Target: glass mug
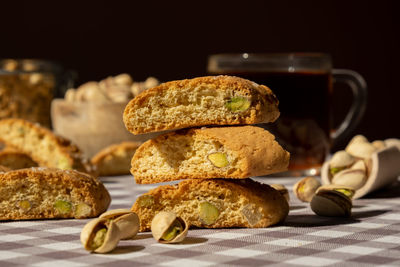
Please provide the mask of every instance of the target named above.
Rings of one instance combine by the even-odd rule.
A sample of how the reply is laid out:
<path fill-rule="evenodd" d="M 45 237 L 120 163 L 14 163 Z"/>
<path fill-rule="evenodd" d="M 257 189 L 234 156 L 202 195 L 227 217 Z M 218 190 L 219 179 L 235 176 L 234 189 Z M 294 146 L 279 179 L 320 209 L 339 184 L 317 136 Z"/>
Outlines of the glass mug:
<path fill-rule="evenodd" d="M 333 69 L 330 55 L 319 53 L 293 53 L 271 54 L 244 54 L 218 54 L 209 56 L 207 71 L 213 75 L 232 75 L 244 78 L 268 86 L 276 95 L 279 101 L 279 109 L 281 114 L 277 121 L 273 123 L 258 125 L 272 132 L 280 144 L 291 153 L 291 157 L 289 167 L 290 175 L 298 176 L 307 175 L 317 175 L 334 142 L 338 142 L 352 133 L 364 114 L 367 98 L 367 91 L 366 84 L 362 76 L 352 70 L 338 69 Z M 332 104 L 333 85 L 337 82 L 346 83 L 353 90 L 353 102 L 345 118 L 337 129 L 333 129 L 332 112 Z"/>

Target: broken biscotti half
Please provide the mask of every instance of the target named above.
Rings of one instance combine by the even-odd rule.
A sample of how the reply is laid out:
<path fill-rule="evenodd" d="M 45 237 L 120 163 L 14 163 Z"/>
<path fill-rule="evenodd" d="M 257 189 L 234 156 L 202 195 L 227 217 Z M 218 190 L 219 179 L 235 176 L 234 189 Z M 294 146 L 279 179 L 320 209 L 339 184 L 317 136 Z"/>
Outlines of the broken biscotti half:
<path fill-rule="evenodd" d="M 290 154 L 277 143 L 274 136 L 266 130 L 253 126 L 239 126 L 235 127 L 195 128 L 166 133 L 148 141 L 139 147 L 132 159 L 132 164 L 131 172 L 138 184 L 148 184 L 183 179 L 230 178 L 245 178 L 270 174 L 287 170 Z"/>
<path fill-rule="evenodd" d="M 204 228 L 216 228 L 239 227 L 257 228 L 264 227 L 279 223 L 285 219 L 289 210 L 287 202 L 281 194 L 270 186 L 256 182 L 250 179 L 239 180 L 225 179 L 191 179 L 184 180 L 178 184 L 160 186 L 139 197 L 132 207 L 132 211 L 138 214 L 140 221 L 140 231 L 146 231 L 150 230 L 151 221 L 156 214 L 161 211 L 172 211 L 185 220 L 192 226 Z"/>
<path fill-rule="evenodd" d="M 15 150 L 7 149 L 6 150 L 0 151 L 0 165 L 7 167 L 13 170 L 26 168 L 33 167 L 37 167 L 38 165 L 37 163 L 32 160 L 29 156 L 24 153 Z"/>
<path fill-rule="evenodd" d="M 0 121 L 0 141 L 29 156 L 41 166 L 63 169 L 73 169 L 84 172 L 91 173 L 92 171 L 89 165 L 85 163 L 82 157 L 82 154 L 78 147 L 74 145 L 68 140 L 56 135 L 48 129 L 39 125 L 20 119 L 5 119 Z"/>
<path fill-rule="evenodd" d="M 95 166 L 99 176 L 120 175 L 129 174 L 131 160 L 136 150 L 140 145 L 142 143 L 134 142 L 124 142 L 112 145 L 107 147 L 103 149 L 99 152 L 91 159 L 91 163 Z"/>
<path fill-rule="evenodd" d="M 251 124 L 273 122 L 279 117 L 278 100 L 271 90 L 267 87 L 242 78 L 230 76 L 209 76 L 168 82 L 147 90 L 137 96 L 129 102 L 125 109 L 123 117 L 126 128 L 134 134 L 139 134 L 206 125 L 230 125 Z"/>
<path fill-rule="evenodd" d="M 109 206 L 111 199 L 109 193 L 102 183 L 95 178 L 87 174 L 72 170 L 63 170 L 39 167 L 36 167 L 0 173 L 0 220 L 14 220 L 37 219 L 62 218 L 87 218 L 97 216 L 105 211 Z"/>

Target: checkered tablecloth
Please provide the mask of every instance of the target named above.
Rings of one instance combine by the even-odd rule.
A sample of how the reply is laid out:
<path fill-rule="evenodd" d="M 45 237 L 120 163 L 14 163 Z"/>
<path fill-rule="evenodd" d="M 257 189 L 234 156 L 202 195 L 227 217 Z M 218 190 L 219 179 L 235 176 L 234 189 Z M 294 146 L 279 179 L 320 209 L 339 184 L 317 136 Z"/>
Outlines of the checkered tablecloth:
<path fill-rule="evenodd" d="M 295 265 L 316 266 L 400 266 L 400 185 L 395 185 L 388 190 L 379 192 L 367 198 L 354 201 L 353 215 L 351 219 L 325 218 L 314 215 L 308 204 L 299 202 L 291 193 L 290 203 L 291 209 L 288 217 L 282 225 L 263 229 L 242 229 L 190 230 L 187 239 L 181 244 L 161 244 L 156 242 L 149 233 L 141 233 L 133 240 L 119 242 L 119 247 L 109 254 L 91 254 L 84 250 L 79 239 L 81 230 L 88 220 L 44 220 L 9 222 L 0 222 L 0 266 L 16 266 L 21 265 L 58 267 L 63 266 L 142 266 L 150 265 L 159 266 L 260 266 L 264 265 L 275 266 L 291 266 Z M 129 208 L 137 196 L 154 187 L 153 185 L 136 185 L 131 176 L 102 178 L 112 197 L 111 209 L 120 208 Z M 258 180 L 268 183 L 281 183 L 291 189 L 297 178 L 264 178 Z"/>

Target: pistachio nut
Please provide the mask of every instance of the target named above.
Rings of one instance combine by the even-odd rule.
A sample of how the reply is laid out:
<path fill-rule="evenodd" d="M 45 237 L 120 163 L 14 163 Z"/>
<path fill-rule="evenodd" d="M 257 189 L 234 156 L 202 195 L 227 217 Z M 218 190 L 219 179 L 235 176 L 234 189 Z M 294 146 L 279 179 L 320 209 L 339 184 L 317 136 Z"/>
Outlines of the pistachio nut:
<path fill-rule="evenodd" d="M 150 208 L 154 203 L 154 197 L 151 195 L 142 195 L 138 197 L 137 201 L 140 207 L 143 208 Z"/>
<path fill-rule="evenodd" d="M 310 202 L 316 191 L 321 185 L 321 183 L 316 178 L 312 177 L 306 177 L 296 183 L 293 188 L 293 191 L 297 198 L 303 202 Z"/>
<path fill-rule="evenodd" d="M 234 97 L 233 97 L 225 103 L 225 107 L 231 111 L 234 112 L 241 112 L 245 111 L 249 108 L 251 104 L 250 100 L 244 97 L 238 96 Z"/>
<path fill-rule="evenodd" d="M 365 170 L 355 169 L 347 169 L 342 171 L 337 174 L 332 178 L 332 182 L 333 184 L 346 186 L 355 189 L 353 190 L 357 190 L 360 188 L 365 184 L 367 180 L 367 176 Z"/>
<path fill-rule="evenodd" d="M 365 172 L 367 171 L 367 167 L 365 161 L 363 160 L 359 160 L 357 161 L 352 165 L 350 169 L 355 170 L 361 170 Z"/>
<path fill-rule="evenodd" d="M 259 212 L 254 204 L 246 204 L 241 210 L 242 215 L 244 216 L 251 227 L 252 227 L 258 223 L 262 218 L 262 214 Z"/>
<path fill-rule="evenodd" d="M 348 197 L 349 197 L 351 200 L 355 193 L 355 190 L 352 188 L 346 186 L 333 184 L 328 184 L 330 185 L 324 185 L 318 188 L 319 189 L 315 192 L 317 193 L 322 190 L 334 190 L 346 195 Z"/>
<path fill-rule="evenodd" d="M 376 150 L 376 149 L 371 143 L 365 142 L 350 142 L 347 146 L 345 150 L 346 150 L 346 152 L 355 157 L 365 159 L 370 157 Z"/>
<path fill-rule="evenodd" d="M 115 210 L 110 210 L 100 215 L 100 218 L 103 218 L 111 220 L 116 224 L 120 231 L 120 239 L 124 240 L 128 239 L 132 239 L 135 235 L 136 236 L 139 230 L 139 218 L 137 214 L 128 209 L 113 209 Z"/>
<path fill-rule="evenodd" d="M 208 160 L 216 167 L 221 168 L 225 167 L 229 165 L 229 160 L 228 162 L 227 155 L 224 153 L 220 152 L 216 152 L 208 155 Z"/>
<path fill-rule="evenodd" d="M 341 192 L 336 190 L 326 189 L 320 189 L 314 196 L 311 201 L 311 208 L 315 214 L 320 216 L 337 217 L 349 217 L 351 214 L 352 203 L 351 199 Z"/>
<path fill-rule="evenodd" d="M 85 249 L 91 252 L 100 253 L 106 253 L 112 251 L 117 245 L 120 239 L 120 233 L 118 228 L 114 222 L 110 220 L 103 218 L 97 218 L 90 221 L 86 224 L 82 230 L 80 238 L 83 245 Z"/>
<path fill-rule="evenodd" d="M 335 153 L 330 161 L 330 173 L 331 175 L 335 175 L 337 173 L 350 166 L 355 162 L 355 158 L 349 154 L 345 151 L 342 150 Z"/>
<path fill-rule="evenodd" d="M 199 218 L 202 223 L 206 225 L 210 225 L 216 222 L 220 214 L 219 209 L 214 205 L 209 202 L 201 202 L 199 206 L 200 210 L 199 211 Z"/>
<path fill-rule="evenodd" d="M 290 199 L 288 190 L 284 185 L 280 184 L 271 184 L 270 186 L 279 192 L 287 201 L 288 203 Z"/>
<path fill-rule="evenodd" d="M 382 149 L 386 147 L 385 142 L 381 140 L 376 140 L 371 143 L 378 151 L 378 149 Z"/>
<path fill-rule="evenodd" d="M 151 223 L 151 229 L 153 237 L 160 243 L 176 243 L 180 242 L 184 240 L 188 232 L 189 226 L 187 222 L 172 212 L 161 211 L 155 215 Z"/>
<path fill-rule="evenodd" d="M 75 205 L 75 217 L 78 218 L 84 218 L 89 217 L 92 213 L 92 208 L 87 204 L 82 202 Z"/>

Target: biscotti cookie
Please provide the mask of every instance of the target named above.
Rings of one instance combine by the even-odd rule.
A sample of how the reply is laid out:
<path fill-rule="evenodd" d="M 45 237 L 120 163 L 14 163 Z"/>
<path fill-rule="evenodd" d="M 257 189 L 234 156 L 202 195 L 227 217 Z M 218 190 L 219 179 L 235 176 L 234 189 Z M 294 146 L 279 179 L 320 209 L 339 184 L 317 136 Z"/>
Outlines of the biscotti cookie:
<path fill-rule="evenodd" d="M 129 102 L 125 109 L 123 117 L 126 128 L 134 134 L 138 134 L 191 127 L 209 125 L 229 125 L 250 124 L 272 122 L 279 118 L 278 101 L 272 91 L 266 86 L 257 84 L 248 80 L 237 77 L 229 76 L 208 76 L 191 79 L 167 82 L 147 90 L 140 94 Z"/>
<path fill-rule="evenodd" d="M 7 149 L 3 151 L 0 151 L 0 165 L 5 166 L 13 170 L 27 168 L 32 167 L 36 167 L 39 165 L 34 161 L 26 154 L 18 151 Z"/>
<path fill-rule="evenodd" d="M 36 167 L 0 173 L 0 220 L 44 219 L 53 218 L 87 218 L 97 216 L 105 211 L 108 207 L 111 201 L 109 193 L 100 181 L 93 177 L 84 173 L 72 170 L 63 170 L 40 167 Z"/>
<path fill-rule="evenodd" d="M 89 173 L 92 172 L 89 165 L 85 163 L 82 157 L 82 154 L 78 147 L 74 145 L 68 140 L 56 135 L 48 129 L 39 125 L 20 119 L 5 119 L 0 121 L 0 141 L 28 155 L 41 166 L 63 169 L 73 169 Z"/>
<path fill-rule="evenodd" d="M 172 211 L 184 219 L 192 226 L 206 228 L 247 227 L 255 228 L 266 227 L 283 221 L 287 215 L 289 210 L 287 202 L 279 192 L 267 185 L 256 182 L 250 179 L 237 180 L 227 179 L 191 179 L 183 181 L 176 185 L 168 185 L 160 186 L 139 197 L 132 207 L 132 211 L 138 214 L 140 221 L 140 231 L 149 231 L 153 217 L 160 211 Z"/>
<path fill-rule="evenodd" d="M 107 147 L 103 149 L 90 160 L 97 170 L 99 176 L 118 175 L 129 174 L 131 160 L 136 150 L 140 145 L 142 143 L 134 142 L 124 142 L 112 145 Z"/>
<path fill-rule="evenodd" d="M 258 176 L 285 171 L 289 163 L 289 153 L 278 144 L 272 134 L 262 128 L 253 126 L 239 126 L 235 127 L 226 127 L 186 129 L 168 133 L 159 136 L 146 142 L 138 148 L 132 160 L 131 172 L 138 184 L 148 184 L 190 178 L 194 179 L 215 178 L 247 178 L 251 176 Z"/>

